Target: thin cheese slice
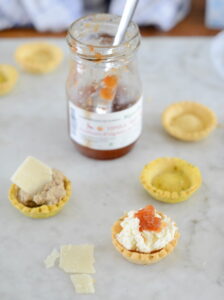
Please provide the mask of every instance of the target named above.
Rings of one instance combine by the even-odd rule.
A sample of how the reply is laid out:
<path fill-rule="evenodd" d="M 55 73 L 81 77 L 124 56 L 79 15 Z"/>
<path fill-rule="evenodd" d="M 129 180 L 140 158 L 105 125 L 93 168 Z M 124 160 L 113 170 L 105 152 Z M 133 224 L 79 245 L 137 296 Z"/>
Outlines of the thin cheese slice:
<path fill-rule="evenodd" d="M 54 266 L 56 261 L 59 257 L 60 256 L 58 251 L 55 249 L 52 250 L 52 251 L 47 257 L 44 261 L 45 266 L 46 268 L 50 268 Z"/>
<path fill-rule="evenodd" d="M 91 294 L 95 293 L 93 277 L 92 279 L 91 275 L 85 274 L 74 274 L 76 275 L 71 275 L 70 277 L 75 288 L 76 292 L 76 293 L 81 294 Z"/>
<path fill-rule="evenodd" d="M 47 166 L 40 161 L 33 157 L 27 157 L 25 160 L 19 167 L 11 178 L 11 181 L 18 186 L 24 191 L 31 195 L 33 195 L 43 189 L 44 185 L 52 181 L 52 169 Z"/>
<path fill-rule="evenodd" d="M 95 270 L 93 265 L 94 261 L 94 255 L 93 257 L 94 250 L 94 246 L 92 245 L 62 245 L 60 249 L 60 259 L 59 264 L 60 268 L 69 273 L 95 273 Z"/>

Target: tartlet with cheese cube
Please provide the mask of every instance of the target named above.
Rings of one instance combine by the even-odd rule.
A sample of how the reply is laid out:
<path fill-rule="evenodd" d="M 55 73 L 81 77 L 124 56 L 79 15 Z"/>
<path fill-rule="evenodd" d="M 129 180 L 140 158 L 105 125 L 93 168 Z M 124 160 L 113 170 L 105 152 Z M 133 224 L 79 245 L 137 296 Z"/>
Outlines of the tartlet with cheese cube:
<path fill-rule="evenodd" d="M 35 158 L 31 157 L 27 157 L 23 163 L 19 167 L 14 174 L 11 179 L 13 183 L 9 190 L 9 199 L 13 206 L 25 215 L 34 218 L 47 218 L 56 215 L 62 209 L 69 199 L 71 194 L 71 182 L 58 170 L 52 169 Z"/>
<path fill-rule="evenodd" d="M 140 264 L 150 264 L 155 263 L 164 258 L 173 251 L 180 236 L 180 234 L 176 225 L 171 219 L 164 214 L 156 210 L 152 205 L 149 205 L 144 208 L 137 211 L 133 210 L 115 222 L 112 228 L 112 242 L 116 249 L 121 253 L 124 258 L 133 263 Z"/>

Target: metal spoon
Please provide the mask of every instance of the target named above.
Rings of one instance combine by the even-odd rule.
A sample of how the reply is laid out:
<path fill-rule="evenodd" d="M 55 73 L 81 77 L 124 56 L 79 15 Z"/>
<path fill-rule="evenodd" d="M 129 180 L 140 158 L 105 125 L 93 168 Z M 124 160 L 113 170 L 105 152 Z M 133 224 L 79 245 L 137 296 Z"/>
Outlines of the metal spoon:
<path fill-rule="evenodd" d="M 139 0 L 126 0 L 125 6 L 123 11 L 122 15 L 117 32 L 113 43 L 113 46 L 115 46 L 119 45 L 122 41 L 124 37 L 127 30 L 129 24 L 133 16 Z"/>
<path fill-rule="evenodd" d="M 118 29 L 113 42 L 113 46 L 118 46 L 123 40 L 129 24 L 133 16 L 139 0 L 126 0 L 125 6 L 122 15 L 118 28 Z M 97 98 L 99 99 L 98 104 L 96 108 L 96 112 L 101 114 L 104 113 L 108 113 L 112 111 L 113 101 L 116 94 L 117 86 L 117 84 L 114 88 L 113 93 L 112 92 L 113 97 L 110 101 L 106 100 L 100 99 L 99 93 Z M 102 81 L 100 85 L 101 87 L 102 83 Z"/>

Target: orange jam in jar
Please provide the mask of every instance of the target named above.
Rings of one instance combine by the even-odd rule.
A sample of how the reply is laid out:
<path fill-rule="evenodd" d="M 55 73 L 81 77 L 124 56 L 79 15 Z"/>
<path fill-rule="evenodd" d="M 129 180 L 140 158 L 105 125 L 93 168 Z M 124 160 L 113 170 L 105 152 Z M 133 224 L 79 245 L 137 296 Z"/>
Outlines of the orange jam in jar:
<path fill-rule="evenodd" d="M 78 150 L 85 155 L 97 159 L 113 159 L 124 155 L 130 151 L 141 134 L 142 120 L 142 89 L 137 69 L 136 58 L 136 51 L 140 43 L 140 37 L 138 28 L 136 24 L 130 23 L 123 42 L 117 46 L 113 46 L 113 41 L 120 21 L 120 17 L 107 14 L 98 14 L 82 18 L 76 21 L 70 26 L 67 39 L 71 52 L 72 59 L 70 70 L 67 81 L 66 88 L 68 103 L 68 113 L 69 135 Z"/>

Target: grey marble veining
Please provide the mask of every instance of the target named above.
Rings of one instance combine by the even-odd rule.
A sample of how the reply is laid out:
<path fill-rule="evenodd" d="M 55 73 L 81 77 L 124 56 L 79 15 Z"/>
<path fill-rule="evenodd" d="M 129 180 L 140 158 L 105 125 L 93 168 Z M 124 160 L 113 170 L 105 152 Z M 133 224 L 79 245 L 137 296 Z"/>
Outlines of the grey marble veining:
<path fill-rule="evenodd" d="M 156 299 L 160 300 L 175 299 L 188 300 L 186 299 L 220 300 L 224 298 L 224 232 L 223 228 L 224 202 L 223 180 L 224 162 L 223 140 L 224 136 L 224 81 L 216 74 L 210 59 L 210 38 L 149 38 L 143 40 L 139 55 L 140 70 L 144 88 L 144 126 L 142 136 L 134 150 L 125 157 L 112 161 L 97 161 L 86 158 L 76 152 L 67 135 L 66 120 L 66 105 L 64 88 L 68 67 L 68 51 L 64 40 L 60 39 L 51 40 L 64 49 L 65 57 L 63 64 L 53 73 L 43 76 L 36 76 L 21 72 L 18 84 L 11 94 L 0 98 L 0 200 L 0 300 L 22 300 L 119 299 Z M 157 264 L 150 266 L 140 266 L 129 263 L 116 252 L 111 243 L 110 228 L 114 221 L 126 211 L 142 207 L 150 203 L 173 218 L 177 223 L 181 233 L 181 239 L 173 254 Z M 70 201 L 59 215 L 45 220 L 35 220 L 25 217 L 12 207 L 7 198 L 7 192 L 10 185 L 9 178 L 18 166 L 28 155 L 32 155 L 61 170 L 73 181 L 73 193 Z M 146 163 L 161 156 L 176 156 L 187 160 L 200 168 L 203 178 L 203 184 L 200 190 L 187 201 L 172 205 L 158 202 L 147 195 L 139 183 L 139 174 Z M 164 132 L 160 120 L 162 112 L 169 104 L 181 100 L 194 100 L 209 106 L 217 114 L 219 126 L 207 139 L 196 143 L 186 143 L 173 139 Z M 96 270 L 96 294 L 89 296 L 76 295 L 74 291 L 68 275 L 57 268 L 46 270 L 43 261 L 53 248 L 66 243 L 80 244 L 91 243 L 95 244 Z M 13 57 L 16 46 L 27 41 L 22 39 L 0 39 L 0 62 L 14 64 Z"/>

